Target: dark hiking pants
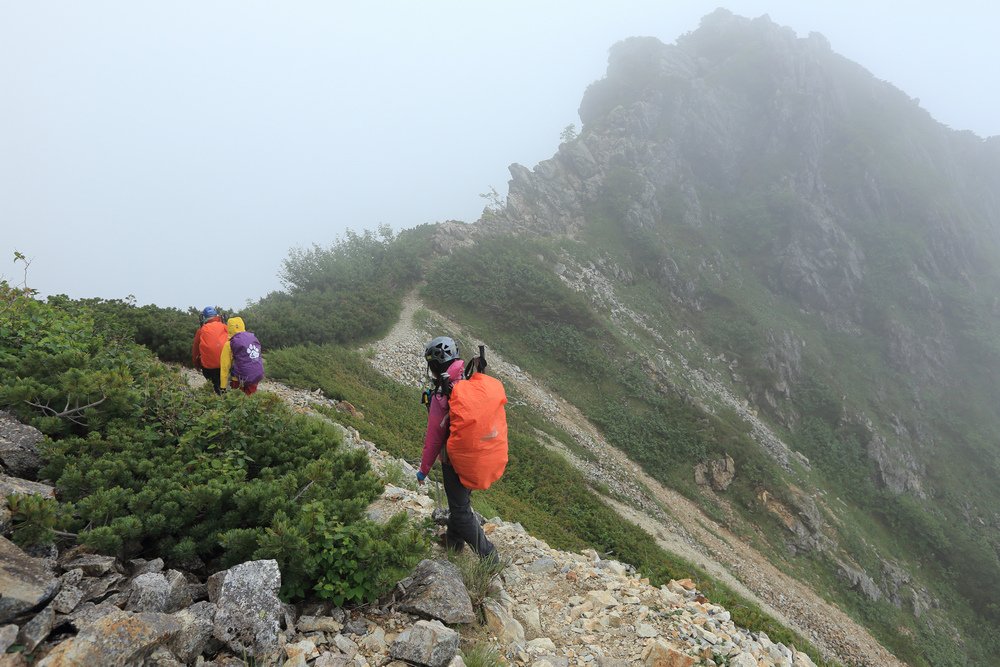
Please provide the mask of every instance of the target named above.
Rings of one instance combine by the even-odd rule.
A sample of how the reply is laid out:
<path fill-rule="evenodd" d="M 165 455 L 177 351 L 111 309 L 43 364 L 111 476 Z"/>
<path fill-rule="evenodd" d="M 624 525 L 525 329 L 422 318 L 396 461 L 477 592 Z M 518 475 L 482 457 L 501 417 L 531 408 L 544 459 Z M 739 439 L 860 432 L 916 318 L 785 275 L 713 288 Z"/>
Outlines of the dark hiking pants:
<path fill-rule="evenodd" d="M 448 547 L 459 551 L 467 544 L 481 559 L 489 556 L 495 552 L 495 547 L 488 540 L 475 516 L 471 507 L 471 491 L 463 486 L 452 465 L 442 463 L 444 489 L 448 500 L 449 510 L 449 517 L 446 536 Z"/>
<path fill-rule="evenodd" d="M 216 368 L 212 369 L 206 368 L 202 368 L 202 373 L 205 378 L 212 383 L 213 388 L 216 394 L 222 394 L 221 383 L 221 368 Z"/>

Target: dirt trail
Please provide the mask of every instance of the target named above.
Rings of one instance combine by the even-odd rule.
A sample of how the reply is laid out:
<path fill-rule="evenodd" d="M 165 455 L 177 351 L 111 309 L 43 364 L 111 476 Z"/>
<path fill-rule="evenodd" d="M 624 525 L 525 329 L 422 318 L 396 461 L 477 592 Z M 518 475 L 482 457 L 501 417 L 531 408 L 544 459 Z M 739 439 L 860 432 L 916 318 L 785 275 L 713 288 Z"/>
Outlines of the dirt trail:
<path fill-rule="evenodd" d="M 823 653 L 851 665 L 878 667 L 903 665 L 858 624 L 803 583 L 785 574 L 733 533 L 703 513 L 694 503 L 646 474 L 622 452 L 612 447 L 578 409 L 545 389 L 520 368 L 505 361 L 494 349 L 489 355 L 491 369 L 506 382 L 509 391 L 537 409 L 553 423 L 570 434 L 590 454 L 585 458 L 566 451 L 567 457 L 588 479 L 602 482 L 628 503 L 605 499 L 621 516 L 652 534 L 663 548 L 695 563 L 754 602 L 783 623 L 811 640 Z M 424 379 L 423 343 L 442 332 L 459 338 L 463 329 L 447 318 L 426 308 L 414 292 L 405 299 L 401 318 L 387 336 L 370 347 L 372 364 L 381 372 L 398 381 L 417 387 Z M 433 332 L 414 325 L 414 316 L 423 308 Z"/>

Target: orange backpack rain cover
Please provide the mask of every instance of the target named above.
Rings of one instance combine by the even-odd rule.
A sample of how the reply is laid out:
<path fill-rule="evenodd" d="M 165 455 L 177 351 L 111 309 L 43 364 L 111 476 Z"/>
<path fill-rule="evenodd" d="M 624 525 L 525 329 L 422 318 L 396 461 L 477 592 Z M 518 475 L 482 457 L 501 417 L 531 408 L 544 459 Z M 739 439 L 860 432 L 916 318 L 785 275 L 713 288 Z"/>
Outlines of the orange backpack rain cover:
<path fill-rule="evenodd" d="M 450 430 L 446 446 L 448 459 L 465 487 L 472 490 L 484 490 L 501 477 L 508 461 L 508 451 L 507 426 L 504 405 L 507 401 L 503 386 L 499 380 L 482 373 L 475 373 L 467 380 L 456 382 L 452 389 L 449 402 Z"/>
<path fill-rule="evenodd" d="M 228 339 L 228 326 L 220 321 L 206 323 L 202 328 L 199 343 L 200 358 L 202 367 L 208 369 L 220 368 L 221 364 L 220 360 L 222 351 Z"/>

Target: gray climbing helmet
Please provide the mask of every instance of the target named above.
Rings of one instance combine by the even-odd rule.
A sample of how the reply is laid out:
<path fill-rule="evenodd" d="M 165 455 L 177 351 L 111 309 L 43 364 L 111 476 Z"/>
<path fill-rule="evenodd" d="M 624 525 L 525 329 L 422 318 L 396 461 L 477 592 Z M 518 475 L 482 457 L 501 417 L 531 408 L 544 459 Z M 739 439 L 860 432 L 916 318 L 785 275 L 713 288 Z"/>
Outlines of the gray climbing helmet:
<path fill-rule="evenodd" d="M 445 336 L 441 336 L 433 339 L 425 346 L 424 356 L 428 363 L 433 361 L 442 366 L 454 360 L 459 358 L 459 352 L 457 344 L 452 338 Z"/>

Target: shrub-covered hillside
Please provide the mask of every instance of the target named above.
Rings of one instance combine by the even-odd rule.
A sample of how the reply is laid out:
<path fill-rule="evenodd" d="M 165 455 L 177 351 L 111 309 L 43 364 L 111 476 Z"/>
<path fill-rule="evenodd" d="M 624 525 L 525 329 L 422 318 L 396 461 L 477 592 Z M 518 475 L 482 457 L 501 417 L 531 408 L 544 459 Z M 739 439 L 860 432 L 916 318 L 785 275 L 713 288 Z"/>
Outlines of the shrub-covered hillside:
<path fill-rule="evenodd" d="M 148 351 L 120 333 L 124 327 L 103 308 L 56 299 L 44 304 L 4 283 L 0 285 L 0 404 L 48 436 L 42 452 L 47 462 L 40 475 L 56 484 L 59 502 L 11 501 L 17 512 L 14 537 L 22 543 L 58 540 L 76 541 L 99 552 L 122 557 L 160 557 L 194 570 L 213 569 L 252 558 L 275 558 L 282 568 L 284 592 L 290 599 L 311 595 L 339 603 L 371 600 L 421 557 L 427 545 L 420 528 L 407 526 L 403 515 L 384 527 L 363 518 L 364 508 L 381 492 L 382 484 L 371 472 L 364 452 L 343 450 L 334 427 L 293 413 L 272 395 L 215 397 L 210 391 L 192 392 L 179 374 L 163 365 Z"/>

